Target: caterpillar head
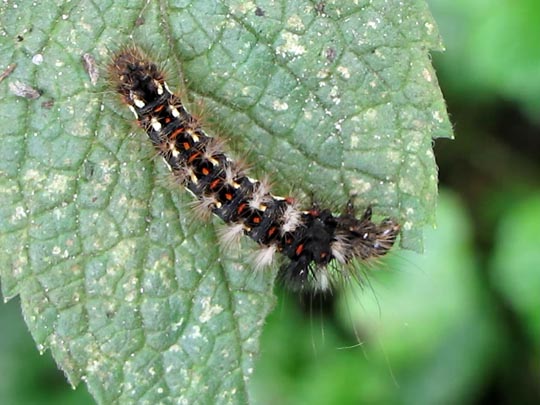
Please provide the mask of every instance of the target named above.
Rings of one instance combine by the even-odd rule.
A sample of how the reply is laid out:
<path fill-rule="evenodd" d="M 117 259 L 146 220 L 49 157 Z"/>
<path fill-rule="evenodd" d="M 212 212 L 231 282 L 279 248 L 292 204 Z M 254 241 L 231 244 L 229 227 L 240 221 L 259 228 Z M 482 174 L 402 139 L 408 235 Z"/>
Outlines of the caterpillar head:
<path fill-rule="evenodd" d="M 354 214 L 354 208 L 350 202 L 344 214 L 336 218 L 335 240 L 332 244 L 332 252 L 337 261 L 343 263 L 347 263 L 353 259 L 366 260 L 383 256 L 392 248 L 400 231 L 400 225 L 391 218 L 384 219 L 379 225 L 371 221 L 372 213 L 371 207 L 368 207 L 362 216 L 358 219 Z"/>

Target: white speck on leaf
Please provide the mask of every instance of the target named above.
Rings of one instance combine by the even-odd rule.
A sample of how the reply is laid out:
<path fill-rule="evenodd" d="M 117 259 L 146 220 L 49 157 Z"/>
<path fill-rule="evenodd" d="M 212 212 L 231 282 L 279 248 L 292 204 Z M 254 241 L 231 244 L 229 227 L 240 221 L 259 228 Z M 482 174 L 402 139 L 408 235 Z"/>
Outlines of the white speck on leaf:
<path fill-rule="evenodd" d="M 341 100 L 339 96 L 339 89 L 337 86 L 333 86 L 329 94 L 332 99 L 336 106 L 337 105 L 339 104 Z"/>
<path fill-rule="evenodd" d="M 422 75 L 426 81 L 431 82 L 432 82 L 433 78 L 430 71 L 427 69 L 423 69 L 422 71 Z"/>
<path fill-rule="evenodd" d="M 378 25 L 381 22 L 379 21 L 375 21 L 371 20 L 373 21 L 368 21 L 366 25 L 370 28 L 375 29 L 377 29 Z"/>
<path fill-rule="evenodd" d="M 439 111 L 434 111 L 432 115 L 435 120 L 440 123 L 442 123 L 444 120 Z"/>
<path fill-rule="evenodd" d="M 214 316 L 219 314 L 223 311 L 223 307 L 219 305 L 213 305 L 212 306 L 210 297 L 206 297 L 201 300 L 202 310 L 202 312 L 199 318 L 199 319 L 201 323 L 205 323 L 209 321 Z"/>
<path fill-rule="evenodd" d="M 289 17 L 287 21 L 287 24 L 291 29 L 299 31 L 304 29 L 305 27 L 302 21 L 298 15 L 294 15 L 290 17 Z"/>
<path fill-rule="evenodd" d="M 351 180 L 351 184 L 355 191 L 362 193 L 368 192 L 372 188 L 372 184 L 369 182 L 359 178 L 357 179 L 353 179 Z"/>
<path fill-rule="evenodd" d="M 56 174 L 52 179 L 49 186 L 47 188 L 49 191 L 60 194 L 65 192 L 67 188 L 69 181 L 70 178 L 66 175 Z"/>
<path fill-rule="evenodd" d="M 11 219 L 11 222 L 15 222 L 26 217 L 27 215 L 25 210 L 24 207 L 20 206 L 18 206 L 15 208 L 15 212 Z"/>
<path fill-rule="evenodd" d="M 284 111 L 288 109 L 288 105 L 287 103 L 280 100 L 276 100 L 273 102 L 273 106 L 274 110 L 279 111 Z"/>
<path fill-rule="evenodd" d="M 349 79 L 350 77 L 350 72 L 348 68 L 344 66 L 339 66 L 338 65 L 337 70 L 341 75 L 344 79 Z"/>
<path fill-rule="evenodd" d="M 43 55 L 38 53 L 32 57 L 32 63 L 36 65 L 40 65 L 43 61 Z"/>
<path fill-rule="evenodd" d="M 300 45 L 299 41 L 301 36 L 288 32 L 282 33 L 282 37 L 285 43 L 282 45 L 277 47 L 277 53 L 284 57 L 289 55 L 292 56 L 298 56 L 303 54 L 307 51 L 304 46 Z"/>
<path fill-rule="evenodd" d="M 320 79 L 324 79 L 330 76 L 330 70 L 327 68 L 323 69 L 322 69 L 317 72 L 317 78 Z"/>
<path fill-rule="evenodd" d="M 194 325 L 192 329 L 192 333 L 189 336 L 190 338 L 195 339 L 200 339 L 202 336 L 200 327 L 198 325 Z"/>
<path fill-rule="evenodd" d="M 239 4 L 231 8 L 232 13 L 247 14 L 253 12 L 256 10 L 256 6 L 254 2 L 252 1 L 244 1 L 237 3 Z M 228 20 L 230 19 L 225 19 Z"/>

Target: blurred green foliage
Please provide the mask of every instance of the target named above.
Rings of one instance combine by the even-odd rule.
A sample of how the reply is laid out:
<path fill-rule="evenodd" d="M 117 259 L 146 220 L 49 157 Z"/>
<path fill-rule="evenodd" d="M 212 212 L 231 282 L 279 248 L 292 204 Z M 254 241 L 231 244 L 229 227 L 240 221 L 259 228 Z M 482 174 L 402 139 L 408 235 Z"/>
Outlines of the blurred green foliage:
<path fill-rule="evenodd" d="M 81 385 L 75 389 L 70 388 L 63 374 L 56 366 L 49 351 L 39 354 L 21 315 L 19 298 L 11 300 L 7 303 L 0 305 L 0 325 L 2 326 L 0 336 L 0 404 L 25 405 L 38 404 L 43 405 L 94 404 L 93 400 L 88 393 L 85 385 Z"/>
<path fill-rule="evenodd" d="M 434 56 L 440 80 L 445 83 L 449 92 L 460 92 L 473 99 L 481 98 L 487 101 L 495 97 L 503 97 L 513 100 L 529 113 L 530 119 L 540 122 L 538 111 L 540 107 L 540 45 L 540 3 L 536 0 L 521 0 L 517 1 L 499 0 L 428 0 L 438 24 L 446 46 L 446 53 Z"/>
<path fill-rule="evenodd" d="M 329 315 L 314 309 L 302 311 L 293 298 L 284 296 L 268 322 L 262 341 L 262 353 L 252 385 L 252 396 L 259 404 L 458 403 L 532 403 L 540 399 L 540 251 L 537 244 L 540 231 L 540 166 L 536 152 L 540 151 L 540 128 L 538 124 L 540 101 L 540 2 L 533 0 L 515 2 L 503 0 L 431 0 L 432 10 L 440 27 L 448 51 L 434 56 L 441 84 L 456 126 L 456 140 L 452 143 L 440 140 L 437 148 L 443 187 L 438 214 L 438 229 L 427 232 L 425 256 L 400 251 L 385 262 L 385 269 L 371 272 L 369 286 L 338 298 Z M 64 382 L 48 354 L 39 357 L 19 315 L 18 302 L 0 306 L 0 376 L 0 403 L 59 403 L 91 403 L 83 386 L 74 392 Z"/>
<path fill-rule="evenodd" d="M 535 351 L 536 367 L 540 358 L 540 250 L 538 246 L 538 237 L 540 233 L 540 191 L 530 197 L 518 202 L 502 220 L 495 236 L 496 247 L 491 261 L 494 284 L 518 318 L 518 322 L 523 325 L 524 331 L 531 342 L 537 342 L 533 346 Z"/>

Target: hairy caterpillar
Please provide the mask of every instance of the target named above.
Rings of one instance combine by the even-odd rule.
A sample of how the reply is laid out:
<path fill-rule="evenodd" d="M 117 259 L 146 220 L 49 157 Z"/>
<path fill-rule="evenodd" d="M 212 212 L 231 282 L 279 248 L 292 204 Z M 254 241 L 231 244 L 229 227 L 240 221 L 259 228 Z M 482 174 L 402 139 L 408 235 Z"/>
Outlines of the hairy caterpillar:
<path fill-rule="evenodd" d="M 262 246 L 254 265 L 260 268 L 271 263 L 276 252 L 288 258 L 281 267 L 278 276 L 291 289 L 325 290 L 331 287 L 336 281 L 349 275 L 343 265 L 356 260 L 362 261 L 385 255 L 393 246 L 400 229 L 399 224 L 391 219 L 385 219 L 379 225 L 371 221 L 372 210 L 368 207 L 360 217 L 356 218 L 353 204 L 349 203 L 342 214 L 336 215 L 329 210 L 315 206 L 302 211 L 295 200 L 272 195 L 267 182 L 251 179 L 243 168 L 225 154 L 222 141 L 207 134 L 198 121 L 187 111 L 179 97 L 172 93 L 166 83 L 163 72 L 139 48 L 127 47 L 116 53 L 109 65 L 109 74 L 118 92 L 134 114 L 138 123 L 146 132 L 156 150 L 166 163 L 174 176 L 194 195 L 202 212 L 213 213 L 230 226 L 223 236 L 225 243 L 245 234 Z"/>

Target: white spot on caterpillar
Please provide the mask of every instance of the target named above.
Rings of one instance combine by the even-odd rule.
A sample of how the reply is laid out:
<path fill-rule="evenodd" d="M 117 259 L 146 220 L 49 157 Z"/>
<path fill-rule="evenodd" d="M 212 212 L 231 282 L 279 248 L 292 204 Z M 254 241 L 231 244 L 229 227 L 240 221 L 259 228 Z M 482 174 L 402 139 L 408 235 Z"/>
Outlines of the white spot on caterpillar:
<path fill-rule="evenodd" d="M 193 142 L 198 143 L 200 142 L 200 137 L 192 130 L 188 130 L 187 132 L 190 136 L 192 138 Z"/>
<path fill-rule="evenodd" d="M 187 170 L 191 181 L 195 184 L 198 184 L 198 179 L 197 177 L 191 168 L 188 168 Z"/>
<path fill-rule="evenodd" d="M 178 118 L 180 115 L 180 114 L 177 108 L 173 105 L 169 105 L 169 110 L 174 118 Z"/>
<path fill-rule="evenodd" d="M 159 81 L 154 79 L 153 81 L 155 86 L 156 86 L 157 91 L 158 95 L 162 95 L 164 92 L 163 86 L 161 85 Z"/>
<path fill-rule="evenodd" d="M 207 144 L 205 150 L 203 154 L 203 157 L 210 162 L 213 166 L 217 166 L 219 165 L 219 161 L 213 157 L 213 156 L 217 154 L 222 153 L 224 144 L 223 142 L 218 140 L 214 138 L 211 138 Z"/>
<path fill-rule="evenodd" d="M 161 131 L 162 127 L 161 123 L 159 122 L 157 118 L 153 117 L 151 119 L 151 125 L 153 129 L 157 132 Z"/>
<path fill-rule="evenodd" d="M 136 107 L 141 108 L 143 108 L 145 105 L 144 101 L 143 101 L 136 96 L 136 95 L 132 93 L 131 96 L 131 98 Z"/>
<path fill-rule="evenodd" d="M 234 164 L 233 162 L 229 162 L 232 164 L 226 166 L 224 169 L 225 175 L 225 179 L 226 183 L 230 185 L 236 189 L 238 189 L 240 186 L 235 180 L 238 175 L 237 169 L 233 166 Z"/>
<path fill-rule="evenodd" d="M 178 157 L 180 154 L 180 153 L 176 147 L 177 146 L 173 143 L 172 143 L 170 144 L 169 145 L 169 149 L 173 157 L 178 158 Z"/>

